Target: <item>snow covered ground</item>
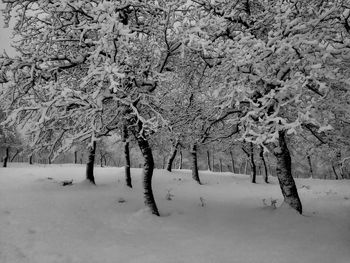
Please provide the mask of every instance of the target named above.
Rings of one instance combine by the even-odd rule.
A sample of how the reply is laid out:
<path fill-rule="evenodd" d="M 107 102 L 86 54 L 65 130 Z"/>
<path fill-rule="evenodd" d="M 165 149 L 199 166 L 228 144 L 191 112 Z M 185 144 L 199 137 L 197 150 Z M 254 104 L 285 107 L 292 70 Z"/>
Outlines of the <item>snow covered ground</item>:
<path fill-rule="evenodd" d="M 144 209 L 141 182 L 141 169 L 132 169 L 134 189 L 127 189 L 124 185 L 123 168 L 96 168 L 96 187 L 83 182 L 85 167 L 77 165 L 21 166 L 10 164 L 10 168 L 0 168 L 0 263 L 28 262 L 33 263 L 117 263 L 133 262 L 152 263 L 206 262 L 251 263 L 350 263 L 350 181 L 296 180 L 304 208 L 303 217 L 286 207 L 275 209 L 271 205 L 271 200 L 277 200 L 277 206 L 280 206 L 282 198 L 276 179 L 271 177 L 272 183 L 265 185 L 259 176 L 257 184 L 250 184 L 248 176 L 203 172 L 199 172 L 204 185 L 197 185 L 191 178 L 189 170 L 175 171 L 171 173 L 161 170 L 155 170 L 153 186 L 157 203 L 162 216 L 158 218 L 151 215 Z M 73 178 L 73 185 L 63 187 L 60 182 Z"/>

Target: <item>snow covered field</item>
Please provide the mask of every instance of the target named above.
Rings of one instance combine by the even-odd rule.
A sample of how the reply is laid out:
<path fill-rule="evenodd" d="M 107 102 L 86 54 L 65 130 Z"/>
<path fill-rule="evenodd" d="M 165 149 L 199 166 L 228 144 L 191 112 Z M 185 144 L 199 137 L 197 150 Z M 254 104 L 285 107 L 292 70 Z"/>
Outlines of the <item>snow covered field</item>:
<path fill-rule="evenodd" d="M 265 185 L 259 176 L 257 184 L 250 184 L 248 176 L 219 173 L 199 172 L 204 185 L 198 185 L 190 178 L 190 171 L 184 170 L 171 173 L 161 170 L 155 170 L 153 186 L 157 203 L 162 216 L 158 218 L 149 214 L 144 208 L 141 181 L 141 169 L 132 169 L 134 189 L 128 189 L 124 185 L 123 168 L 95 168 L 97 187 L 83 182 L 85 167 L 76 165 L 24 166 L 10 164 L 10 168 L 0 168 L 0 263 L 26 262 L 35 263 L 116 263 L 132 262 L 155 263 L 177 262 L 284 263 L 350 263 L 350 181 L 296 180 L 304 208 L 303 217 L 286 207 L 275 209 L 271 205 L 271 200 L 276 200 L 279 207 L 282 199 L 279 187 L 275 178 L 271 178 L 272 183 Z M 67 179 L 73 179 L 73 185 L 63 187 L 60 182 Z"/>

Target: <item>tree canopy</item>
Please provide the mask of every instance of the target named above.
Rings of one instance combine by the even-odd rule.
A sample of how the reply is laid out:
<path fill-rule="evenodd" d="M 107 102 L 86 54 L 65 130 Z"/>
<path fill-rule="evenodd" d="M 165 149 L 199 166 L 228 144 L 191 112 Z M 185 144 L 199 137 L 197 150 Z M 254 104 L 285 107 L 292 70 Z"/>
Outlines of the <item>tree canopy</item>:
<path fill-rule="evenodd" d="M 53 157 L 82 142 L 95 140 L 113 133 L 119 134 L 123 125 L 135 136 L 143 153 L 148 154 L 148 140 L 160 138 L 188 146 L 219 142 L 231 145 L 235 142 L 253 143 L 279 156 L 281 149 L 287 150 L 285 141 L 294 136 L 298 142 L 302 137 L 334 149 L 342 149 L 346 159 L 349 150 L 350 20 L 350 4 L 344 0 L 321 1 L 257 0 L 218 0 L 146 1 L 132 0 L 112 1 L 98 0 L 92 1 L 72 0 L 58 1 L 2 0 L 7 5 L 3 13 L 6 24 L 14 22 L 15 47 L 19 57 L 9 57 L 5 54 L 0 57 L 1 107 L 7 115 L 3 125 L 20 127 L 27 132 L 34 148 L 38 150 L 45 149 Z M 149 154 L 146 160 L 154 161 Z"/>

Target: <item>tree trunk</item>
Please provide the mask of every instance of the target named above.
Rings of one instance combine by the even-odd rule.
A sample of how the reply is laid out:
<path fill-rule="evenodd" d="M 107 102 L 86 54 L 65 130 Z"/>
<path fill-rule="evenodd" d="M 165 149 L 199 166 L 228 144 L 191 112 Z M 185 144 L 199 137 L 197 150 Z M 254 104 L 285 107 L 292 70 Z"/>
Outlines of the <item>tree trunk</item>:
<path fill-rule="evenodd" d="M 220 171 L 222 174 L 223 170 L 222 164 L 222 160 L 220 157 L 219 161 L 220 165 Z"/>
<path fill-rule="evenodd" d="M 122 136 L 123 136 L 122 138 L 124 146 L 124 150 L 125 166 L 125 175 L 126 185 L 131 188 L 132 188 L 132 182 L 130 168 L 131 165 L 130 158 L 129 140 L 127 125 L 124 124 L 123 127 Z"/>
<path fill-rule="evenodd" d="M 201 184 L 199 176 L 198 168 L 197 157 L 197 148 L 196 144 L 193 144 L 191 147 L 191 151 L 190 151 L 192 158 L 191 166 L 192 172 L 192 178 L 200 184 Z"/>
<path fill-rule="evenodd" d="M 311 157 L 308 153 L 307 158 L 307 159 L 309 167 L 310 178 L 313 178 L 313 170 L 311 161 Z"/>
<path fill-rule="evenodd" d="M 32 153 L 29 157 L 29 164 L 32 165 L 33 165 L 33 155 Z"/>
<path fill-rule="evenodd" d="M 274 150 L 274 154 L 277 160 L 277 166 L 276 171 L 282 193 L 284 197 L 284 202 L 288 204 L 297 211 L 301 214 L 302 212 L 302 206 L 292 174 L 291 165 L 291 158 L 289 150 L 286 143 L 285 136 L 285 131 L 279 131 L 279 139 L 278 146 Z"/>
<path fill-rule="evenodd" d="M 346 157 L 342 159 L 341 158 L 340 165 L 340 169 L 342 177 L 342 179 L 345 179 L 347 177 L 346 173 L 346 169 L 345 167 L 346 161 L 350 159 L 350 157 Z"/>
<path fill-rule="evenodd" d="M 51 160 L 50 155 L 47 159 L 49 165 L 50 163 L 51 165 Z"/>
<path fill-rule="evenodd" d="M 341 150 L 338 150 L 336 156 L 338 161 L 338 165 L 341 178 L 344 179 L 344 175 L 342 170 L 341 167 L 341 161 L 342 157 L 341 154 Z"/>
<path fill-rule="evenodd" d="M 208 149 L 207 151 L 207 161 L 208 171 L 212 171 L 212 169 L 210 161 L 210 153 Z"/>
<path fill-rule="evenodd" d="M 178 169 L 181 170 L 182 168 L 182 160 L 183 158 L 182 151 L 180 148 L 179 155 L 179 164 Z"/>
<path fill-rule="evenodd" d="M 77 164 L 78 163 L 77 152 L 78 151 L 74 151 L 74 164 Z"/>
<path fill-rule="evenodd" d="M 254 157 L 254 146 L 252 142 L 250 142 L 249 145 L 249 149 L 247 149 L 244 147 L 242 147 L 242 149 L 246 154 L 249 160 L 249 161 L 251 168 L 251 181 L 252 183 L 256 183 L 256 175 L 257 171 L 255 162 Z"/>
<path fill-rule="evenodd" d="M 7 167 L 7 163 L 9 158 L 9 147 L 6 147 L 5 153 L 5 157 L 3 159 L 3 167 Z"/>
<path fill-rule="evenodd" d="M 166 170 L 170 172 L 172 171 L 172 166 L 177 153 L 178 142 L 176 142 L 176 144 L 172 146 L 171 153 L 168 160 Z"/>
<path fill-rule="evenodd" d="M 160 215 L 153 195 L 152 186 L 152 179 L 154 167 L 154 161 L 152 151 L 147 140 L 140 136 L 136 136 L 137 141 L 140 149 L 142 153 L 144 159 L 143 178 L 144 195 L 145 201 L 145 205 L 150 209 L 151 213 L 158 216 Z"/>
<path fill-rule="evenodd" d="M 86 166 L 86 179 L 90 181 L 93 184 L 95 184 L 94 171 L 95 154 L 96 150 L 96 141 L 94 141 L 93 140 L 92 145 L 91 144 L 88 148 L 88 160 Z"/>
<path fill-rule="evenodd" d="M 257 171 L 255 162 L 254 157 L 254 146 L 252 142 L 250 144 L 250 161 L 252 169 L 251 181 L 252 183 L 256 183 L 256 175 Z"/>
<path fill-rule="evenodd" d="M 338 180 L 339 180 L 339 177 L 336 171 L 334 164 L 332 164 L 332 169 L 335 176 L 335 179 Z"/>
<path fill-rule="evenodd" d="M 232 173 L 235 173 L 235 165 L 232 151 L 230 151 L 231 162 L 232 166 Z"/>
<path fill-rule="evenodd" d="M 260 152 L 259 154 L 263 164 L 264 170 L 264 182 L 267 183 L 268 183 L 268 171 L 265 158 L 264 157 L 264 148 L 262 147 L 260 147 Z"/>
<path fill-rule="evenodd" d="M 10 162 L 13 162 L 16 156 L 19 154 L 20 150 L 16 149 L 16 152 L 15 153 L 10 160 Z"/>
<path fill-rule="evenodd" d="M 266 155 L 266 159 L 265 159 L 267 163 L 268 167 L 267 166 L 268 170 L 268 174 L 271 174 L 269 175 L 274 176 L 272 167 L 271 166 L 271 161 L 270 163 L 268 155 Z"/>

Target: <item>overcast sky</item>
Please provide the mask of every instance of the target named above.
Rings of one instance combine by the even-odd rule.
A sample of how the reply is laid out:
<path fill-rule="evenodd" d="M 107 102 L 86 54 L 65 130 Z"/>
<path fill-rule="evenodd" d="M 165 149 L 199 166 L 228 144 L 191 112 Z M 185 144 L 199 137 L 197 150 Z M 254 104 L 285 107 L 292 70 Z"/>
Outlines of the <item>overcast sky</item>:
<path fill-rule="evenodd" d="M 2 12 L 0 12 L 0 54 L 4 51 L 4 48 L 9 55 L 14 55 L 14 51 L 12 47 L 11 49 L 10 43 L 11 41 L 10 39 L 11 31 L 7 28 L 3 28 L 4 25 L 3 20 Z M 0 9 L 3 9 L 4 7 L 4 6 L 1 2 L 0 4 Z"/>

